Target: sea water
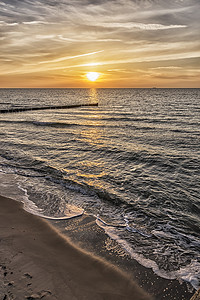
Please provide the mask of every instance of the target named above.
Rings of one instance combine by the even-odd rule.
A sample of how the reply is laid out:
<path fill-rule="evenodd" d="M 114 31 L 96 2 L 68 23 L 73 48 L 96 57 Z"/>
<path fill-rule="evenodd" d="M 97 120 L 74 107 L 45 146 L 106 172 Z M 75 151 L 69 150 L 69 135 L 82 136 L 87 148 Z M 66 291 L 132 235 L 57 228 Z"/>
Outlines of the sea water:
<path fill-rule="evenodd" d="M 48 218 L 59 219 L 75 217 L 85 212 L 96 217 L 96 222 L 109 236 L 117 241 L 137 261 L 148 268 L 152 268 L 155 273 L 165 278 L 178 278 L 191 283 L 193 287 L 198 288 L 200 277 L 200 152 L 200 89 L 0 89 L 0 109 L 29 108 L 50 106 L 99 103 L 98 107 L 82 107 L 78 108 L 42 110 L 0 114 L 0 193 L 24 202 L 25 209 L 35 214 Z"/>

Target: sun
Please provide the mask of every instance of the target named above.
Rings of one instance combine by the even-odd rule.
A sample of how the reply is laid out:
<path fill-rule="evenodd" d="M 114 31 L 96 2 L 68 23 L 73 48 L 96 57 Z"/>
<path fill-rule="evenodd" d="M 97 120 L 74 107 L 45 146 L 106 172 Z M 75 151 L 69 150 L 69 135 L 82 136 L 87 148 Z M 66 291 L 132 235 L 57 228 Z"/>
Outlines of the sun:
<path fill-rule="evenodd" d="M 86 75 L 88 79 L 88 80 L 92 81 L 96 81 L 99 77 L 101 75 L 97 72 L 90 72 L 86 74 Z"/>

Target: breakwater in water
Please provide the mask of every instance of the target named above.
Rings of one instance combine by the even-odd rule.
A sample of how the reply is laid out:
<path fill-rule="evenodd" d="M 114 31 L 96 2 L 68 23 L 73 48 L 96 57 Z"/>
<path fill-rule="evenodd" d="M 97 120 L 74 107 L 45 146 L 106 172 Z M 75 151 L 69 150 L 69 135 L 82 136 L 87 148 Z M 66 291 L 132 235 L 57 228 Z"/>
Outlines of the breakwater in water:
<path fill-rule="evenodd" d="M 11 113 L 27 111 L 45 110 L 56 109 L 65 109 L 76 108 L 86 106 L 98 106 L 98 103 L 94 103 L 90 104 L 86 104 L 70 105 L 61 105 L 51 106 L 35 107 L 26 107 L 14 108 L 4 109 L 0 110 L 0 113 Z"/>

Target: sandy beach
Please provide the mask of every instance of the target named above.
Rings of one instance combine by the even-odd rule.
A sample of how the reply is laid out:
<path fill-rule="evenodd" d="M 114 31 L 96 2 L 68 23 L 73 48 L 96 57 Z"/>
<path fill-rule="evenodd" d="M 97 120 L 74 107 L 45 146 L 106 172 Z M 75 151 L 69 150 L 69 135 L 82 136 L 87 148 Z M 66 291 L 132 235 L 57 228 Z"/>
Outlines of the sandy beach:
<path fill-rule="evenodd" d="M 102 260 L 85 252 L 77 247 L 59 233 L 44 220 L 30 214 L 23 210 L 22 204 L 10 199 L 0 196 L 0 299 L 67 299 L 87 299 L 85 300 L 94 299 L 152 299 L 123 272 Z"/>
<path fill-rule="evenodd" d="M 131 278 L 138 283 L 139 286 L 153 296 L 154 299 L 159 300 L 190 300 L 195 291 L 188 283 L 179 279 L 169 279 L 163 278 L 155 274 L 151 268 L 146 268 L 130 257 L 126 251 L 114 240 L 109 237 L 96 223 L 96 219 L 92 216 L 85 213 L 80 217 L 61 221 L 51 220 L 52 225 L 69 238 L 73 243 L 86 251 L 104 259 L 113 265 L 117 266 L 127 274 L 130 274 Z"/>

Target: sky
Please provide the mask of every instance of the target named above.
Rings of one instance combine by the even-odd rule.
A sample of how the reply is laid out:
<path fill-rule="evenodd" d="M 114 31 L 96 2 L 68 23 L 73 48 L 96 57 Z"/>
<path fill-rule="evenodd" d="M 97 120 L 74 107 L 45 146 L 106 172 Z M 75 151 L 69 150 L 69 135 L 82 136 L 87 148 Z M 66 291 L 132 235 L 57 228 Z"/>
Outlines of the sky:
<path fill-rule="evenodd" d="M 200 0 L 86 0 L 0 0 L 0 88 L 13 87 L 54 88 L 77 88 L 81 87 L 124 88 L 128 87 L 135 88 L 161 87 L 166 88 L 181 87 L 200 88 Z M 100 76 L 96 82 L 90 82 L 85 75 L 89 72 L 98 72 Z"/>

